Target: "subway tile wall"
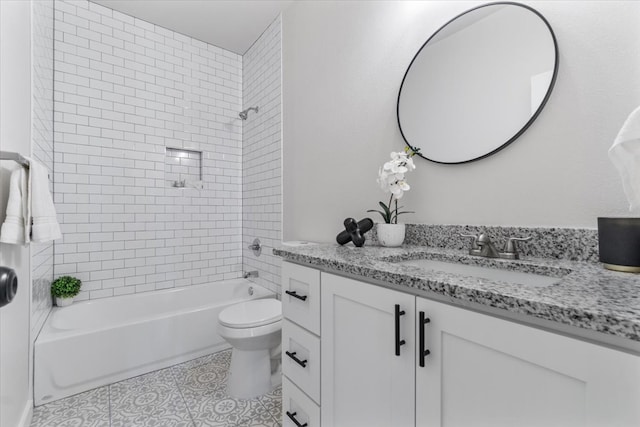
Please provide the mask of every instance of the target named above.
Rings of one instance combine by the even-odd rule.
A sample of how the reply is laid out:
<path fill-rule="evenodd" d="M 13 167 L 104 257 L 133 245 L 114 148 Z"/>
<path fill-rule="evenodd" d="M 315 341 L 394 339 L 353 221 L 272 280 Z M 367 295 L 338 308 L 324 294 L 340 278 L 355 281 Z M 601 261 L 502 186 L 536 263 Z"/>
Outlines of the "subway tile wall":
<path fill-rule="evenodd" d="M 242 269 L 242 125 L 238 115 L 241 108 L 242 76 L 242 56 L 98 5 L 82 1 L 55 1 L 55 114 L 55 202 L 64 237 L 55 244 L 55 275 L 75 275 L 84 282 L 79 299 L 90 299 L 205 283 L 240 277 Z M 168 188 L 165 179 L 166 147 L 202 151 L 202 188 Z"/>
<path fill-rule="evenodd" d="M 54 153 L 53 140 L 53 65 L 54 10 L 53 0 L 33 1 L 32 8 L 32 109 L 32 152 L 33 158 L 43 164 L 49 173 L 50 179 L 50 191 L 53 191 L 53 157 Z M 32 294 L 31 335 L 34 341 L 52 306 L 52 300 L 50 292 L 50 285 L 53 278 L 53 242 L 47 243 L 31 244 Z"/>
<path fill-rule="evenodd" d="M 245 270 L 258 270 L 260 275 L 254 282 L 280 293 L 280 258 L 272 255 L 272 247 L 281 241 L 282 235 L 281 219 L 282 215 L 281 154 L 281 19 L 279 16 L 243 56 L 243 108 L 259 106 L 259 113 L 250 112 L 243 124 L 243 260 Z M 248 247 L 257 236 L 264 247 L 260 256 L 256 257 Z"/>

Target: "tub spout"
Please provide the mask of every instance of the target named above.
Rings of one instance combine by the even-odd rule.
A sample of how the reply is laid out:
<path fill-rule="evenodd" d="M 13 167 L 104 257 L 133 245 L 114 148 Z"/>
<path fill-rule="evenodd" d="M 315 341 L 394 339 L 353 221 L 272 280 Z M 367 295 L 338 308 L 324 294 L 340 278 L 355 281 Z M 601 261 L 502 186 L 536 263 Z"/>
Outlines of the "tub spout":
<path fill-rule="evenodd" d="M 255 277 L 255 278 L 259 277 L 259 273 L 256 269 L 256 271 L 249 271 L 244 273 L 243 278 L 246 278 L 244 279 Z"/>

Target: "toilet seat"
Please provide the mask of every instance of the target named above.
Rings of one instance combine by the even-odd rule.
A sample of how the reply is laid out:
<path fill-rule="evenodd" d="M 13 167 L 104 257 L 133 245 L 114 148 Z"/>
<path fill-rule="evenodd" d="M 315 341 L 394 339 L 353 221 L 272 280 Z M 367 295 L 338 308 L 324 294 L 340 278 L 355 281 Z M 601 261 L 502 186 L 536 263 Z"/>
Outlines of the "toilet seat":
<path fill-rule="evenodd" d="M 235 328 L 240 329 L 253 328 L 271 324 L 282 320 L 282 309 L 281 302 L 272 298 L 266 299 L 258 299 L 235 304 L 226 308 L 219 313 L 219 323 L 228 328 Z"/>

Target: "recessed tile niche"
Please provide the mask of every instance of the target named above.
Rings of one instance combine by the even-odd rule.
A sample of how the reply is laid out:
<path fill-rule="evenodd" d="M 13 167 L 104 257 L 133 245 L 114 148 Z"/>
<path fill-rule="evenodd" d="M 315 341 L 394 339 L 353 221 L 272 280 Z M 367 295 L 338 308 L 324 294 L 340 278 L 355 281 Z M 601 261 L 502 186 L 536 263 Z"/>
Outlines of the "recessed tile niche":
<path fill-rule="evenodd" d="M 171 148 L 167 147 L 165 161 L 165 180 L 168 186 L 178 188 L 187 187 L 191 187 L 202 180 L 202 152 L 175 148 Z"/>

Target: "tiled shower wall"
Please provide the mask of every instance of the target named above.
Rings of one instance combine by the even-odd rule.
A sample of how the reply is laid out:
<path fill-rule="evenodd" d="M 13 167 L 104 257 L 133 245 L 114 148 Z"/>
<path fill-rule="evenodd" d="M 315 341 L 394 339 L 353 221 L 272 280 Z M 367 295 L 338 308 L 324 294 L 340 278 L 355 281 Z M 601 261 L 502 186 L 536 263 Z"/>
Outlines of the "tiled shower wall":
<path fill-rule="evenodd" d="M 80 299 L 95 298 L 210 282 L 239 277 L 242 269 L 241 215 L 242 201 L 241 124 L 237 113 L 241 110 L 242 59 L 239 55 L 83 0 L 84 1 L 55 1 L 55 202 L 64 237 L 55 244 L 55 275 L 72 274 L 84 281 Z M 202 152 L 202 189 L 169 187 L 165 178 L 165 147 Z"/>
<path fill-rule="evenodd" d="M 281 159 L 281 20 L 279 16 L 265 31 L 243 57 L 243 109 L 258 106 L 258 114 L 251 111 L 243 124 L 243 258 L 245 270 L 259 270 L 259 277 L 252 280 L 276 292 L 280 293 L 280 258 L 273 255 L 270 248 L 281 241 L 281 214 L 282 210 Z M 264 247 L 260 256 L 256 257 L 248 247 L 257 236 Z"/>
<path fill-rule="evenodd" d="M 32 3 L 32 101 L 32 150 L 33 158 L 43 164 L 49 173 L 50 179 L 50 190 L 53 191 L 53 77 L 53 65 L 54 9 L 53 0 L 43 0 Z M 31 244 L 32 286 L 32 305 L 31 336 L 35 338 L 45 320 L 52 305 L 50 291 L 50 285 L 53 278 L 53 242 L 47 243 Z"/>

